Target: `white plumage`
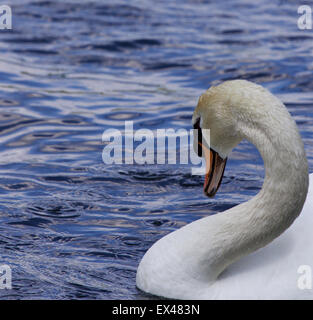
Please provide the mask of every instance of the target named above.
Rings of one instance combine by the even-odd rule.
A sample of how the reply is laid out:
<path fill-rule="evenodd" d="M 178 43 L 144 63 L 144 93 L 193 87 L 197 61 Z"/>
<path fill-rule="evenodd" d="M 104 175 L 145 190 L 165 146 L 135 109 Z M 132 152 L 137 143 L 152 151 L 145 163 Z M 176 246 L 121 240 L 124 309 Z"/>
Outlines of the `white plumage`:
<path fill-rule="evenodd" d="M 298 269 L 301 265 L 307 265 L 313 268 L 313 189 L 310 189 L 306 200 L 309 182 L 307 161 L 303 145 L 295 123 L 282 102 L 262 87 L 247 81 L 236 80 L 225 82 L 216 87 L 212 87 L 201 96 L 193 116 L 193 124 L 200 118 L 202 129 L 210 129 L 211 147 L 224 159 L 242 139 L 247 139 L 257 147 L 261 154 L 264 162 L 266 175 L 262 189 L 256 196 L 247 202 L 215 215 L 200 219 L 164 237 L 155 243 L 144 256 L 138 268 L 136 281 L 139 288 L 147 292 L 163 297 L 184 299 L 313 299 L 313 289 L 300 289 L 298 285 L 299 276 Z M 309 177 L 313 185 L 313 175 Z"/>

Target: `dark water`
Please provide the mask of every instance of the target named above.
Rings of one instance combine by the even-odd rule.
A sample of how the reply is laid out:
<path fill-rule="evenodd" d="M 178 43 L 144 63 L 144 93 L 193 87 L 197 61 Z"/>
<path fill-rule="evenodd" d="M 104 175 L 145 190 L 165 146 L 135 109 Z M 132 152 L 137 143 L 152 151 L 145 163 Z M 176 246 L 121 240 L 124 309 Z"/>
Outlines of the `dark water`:
<path fill-rule="evenodd" d="M 145 251 L 158 239 L 170 232 L 198 218 L 224 210 L 248 199 L 261 188 L 263 177 L 262 160 L 254 147 L 246 142 L 241 143 L 231 154 L 220 191 L 214 200 L 206 199 L 202 192 L 203 177 L 191 175 L 189 165 L 104 165 L 101 155 L 104 146 L 100 138 L 104 130 L 110 128 L 123 129 L 125 120 L 133 120 L 135 129 L 180 128 L 190 129 L 192 113 L 199 95 L 211 85 L 224 80 L 238 78 L 252 80 L 265 86 L 282 99 L 296 120 L 304 140 L 311 171 L 313 164 L 313 59 L 313 30 L 300 31 L 297 27 L 297 7 L 304 1 L 204 1 L 196 0 L 174 1 L 71 1 L 65 0 L 50 1 L 8 0 L 13 12 L 13 30 L 0 31 L 0 262 L 12 267 L 12 290 L 0 290 L 1 299 L 151 299 L 135 287 L 136 268 Z"/>

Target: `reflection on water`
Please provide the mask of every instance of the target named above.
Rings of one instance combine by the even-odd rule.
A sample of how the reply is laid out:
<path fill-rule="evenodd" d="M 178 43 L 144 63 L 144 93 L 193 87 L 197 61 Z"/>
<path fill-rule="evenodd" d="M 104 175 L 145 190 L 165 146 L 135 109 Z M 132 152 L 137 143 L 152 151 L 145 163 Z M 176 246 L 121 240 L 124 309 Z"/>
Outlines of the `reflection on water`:
<path fill-rule="evenodd" d="M 177 2 L 135 0 L 130 3 L 123 0 L 113 4 L 108 1 L 45 1 L 15 0 L 10 3 L 13 13 L 13 30 L 0 31 L 0 238 L 0 264 L 9 264 L 12 268 L 12 290 L 0 290 L 0 297 L 4 299 L 21 298 L 88 299 L 152 299 L 135 288 L 136 268 L 145 251 L 160 237 L 196 219 L 222 211 L 248 199 L 261 188 L 263 176 L 262 160 L 254 147 L 243 141 L 230 156 L 220 191 L 213 200 L 204 197 L 202 191 L 203 177 L 191 175 L 189 165 L 104 165 L 101 155 L 104 146 L 101 140 L 102 132 L 110 127 L 123 130 L 126 119 L 134 122 L 134 129 L 191 128 L 191 117 L 199 95 L 211 85 L 227 79 L 247 79 L 263 84 L 282 99 L 298 123 L 305 145 L 311 169 L 313 164 L 313 123 L 312 32 L 297 30 L 297 3 L 293 1 L 256 1 L 252 3 L 242 0 L 219 2 L 187 0 Z"/>

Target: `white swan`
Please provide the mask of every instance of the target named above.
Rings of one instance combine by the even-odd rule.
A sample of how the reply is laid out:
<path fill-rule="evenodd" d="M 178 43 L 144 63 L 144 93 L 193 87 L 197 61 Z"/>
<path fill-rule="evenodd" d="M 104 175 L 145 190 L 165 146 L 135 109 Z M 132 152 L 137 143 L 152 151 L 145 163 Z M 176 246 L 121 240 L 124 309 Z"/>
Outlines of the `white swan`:
<path fill-rule="evenodd" d="M 225 82 L 206 91 L 200 98 L 192 119 L 195 127 L 210 129 L 211 150 L 203 148 L 206 157 L 211 156 L 210 171 L 205 178 L 205 193 L 210 196 L 215 193 L 221 180 L 226 157 L 242 139 L 247 139 L 257 147 L 264 161 L 266 175 L 261 191 L 249 201 L 218 214 L 206 217 L 189 224 L 157 241 L 144 256 L 139 265 L 136 279 L 137 287 L 148 293 L 163 297 L 184 299 L 313 299 L 313 289 L 310 289 L 310 270 L 313 266 L 313 190 L 309 190 L 309 195 L 304 207 L 309 182 L 308 167 L 303 144 L 294 121 L 281 101 L 261 86 L 242 80 L 234 80 Z M 300 217 L 296 219 L 303 209 Z"/>

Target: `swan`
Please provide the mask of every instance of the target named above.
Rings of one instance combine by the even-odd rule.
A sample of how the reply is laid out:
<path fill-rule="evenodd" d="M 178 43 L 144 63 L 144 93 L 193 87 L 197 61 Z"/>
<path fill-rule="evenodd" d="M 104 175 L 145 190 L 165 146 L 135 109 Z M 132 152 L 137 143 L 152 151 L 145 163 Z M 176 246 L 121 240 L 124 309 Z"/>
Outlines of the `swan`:
<path fill-rule="evenodd" d="M 207 196 L 214 196 L 221 181 L 227 157 L 231 151 L 241 140 L 246 139 L 256 146 L 262 157 L 265 169 L 265 176 L 262 188 L 258 194 L 248 201 L 223 212 L 199 219 L 163 237 L 152 246 L 143 257 L 137 269 L 136 284 L 138 288 L 150 294 L 173 299 L 313 299 L 313 291 L 310 287 L 310 269 L 313 265 L 313 189 L 308 190 L 310 180 L 313 184 L 313 175 L 309 176 L 307 159 L 302 141 L 295 122 L 282 102 L 262 86 L 245 80 L 230 80 L 210 88 L 200 97 L 192 118 L 193 127 L 200 130 L 198 138 L 194 140 L 194 147 L 200 156 L 204 156 L 208 165 L 204 186 L 204 191 Z M 206 141 L 204 129 L 210 129 L 210 149 L 201 140 L 201 131 Z M 303 287 L 300 282 L 305 275 L 307 285 Z"/>

